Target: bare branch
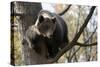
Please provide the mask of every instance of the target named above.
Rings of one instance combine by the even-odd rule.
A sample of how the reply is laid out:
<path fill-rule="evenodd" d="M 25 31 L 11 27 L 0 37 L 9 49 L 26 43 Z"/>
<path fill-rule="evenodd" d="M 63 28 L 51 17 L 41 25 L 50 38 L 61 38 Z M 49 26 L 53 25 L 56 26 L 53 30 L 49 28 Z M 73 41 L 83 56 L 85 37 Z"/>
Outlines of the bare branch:
<path fill-rule="evenodd" d="M 71 60 L 76 54 L 80 49 L 82 47 L 79 47 L 72 55 L 69 60 L 71 61 Z"/>
<path fill-rule="evenodd" d="M 56 61 L 66 52 L 74 46 L 80 36 L 84 29 L 87 25 L 96 7 L 97 6 L 93 6 L 90 10 L 89 14 L 85 20 L 84 23 L 77 34 L 75 36 L 71 42 L 64 48 L 58 53 L 56 57 L 50 60 L 48 60 L 50 64 L 51 63 L 52 63 Z"/>
<path fill-rule="evenodd" d="M 60 16 L 67 12 L 71 6 L 70 4 L 65 10 L 58 14 L 60 15 Z"/>
<path fill-rule="evenodd" d="M 87 43 L 91 38 L 94 34 L 96 32 L 97 26 L 96 27 L 92 33 L 89 37 L 87 41 L 84 43 Z"/>
<path fill-rule="evenodd" d="M 76 43 L 77 46 L 85 47 L 89 46 L 93 46 L 97 45 L 97 42 L 90 44 L 84 44 L 77 42 Z"/>
<path fill-rule="evenodd" d="M 86 19 L 85 19 L 84 23 L 77 34 L 76 35 L 73 40 L 73 41 L 77 41 L 84 29 L 87 25 L 90 19 L 91 18 L 95 8 L 95 6 L 93 6 L 90 10 L 90 12 Z"/>
<path fill-rule="evenodd" d="M 91 38 L 94 34 L 96 31 L 97 27 L 96 27 L 93 32 L 88 39 L 88 40 L 84 42 L 86 43 L 82 43 L 76 42 L 77 47 L 78 46 L 85 47 L 89 46 L 93 46 L 97 45 L 97 42 L 90 44 L 86 44 L 89 40 L 90 38 L 91 40 Z"/>

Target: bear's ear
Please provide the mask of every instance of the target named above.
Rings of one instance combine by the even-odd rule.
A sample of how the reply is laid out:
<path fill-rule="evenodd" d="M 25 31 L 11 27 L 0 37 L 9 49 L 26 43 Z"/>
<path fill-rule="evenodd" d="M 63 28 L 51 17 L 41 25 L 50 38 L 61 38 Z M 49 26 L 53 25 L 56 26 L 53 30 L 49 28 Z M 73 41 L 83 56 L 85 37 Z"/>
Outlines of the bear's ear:
<path fill-rule="evenodd" d="M 39 21 L 40 23 L 44 21 L 44 17 L 41 15 L 40 14 Z"/>
<path fill-rule="evenodd" d="M 56 18 L 54 17 L 52 17 L 53 24 L 54 23 L 56 22 Z"/>

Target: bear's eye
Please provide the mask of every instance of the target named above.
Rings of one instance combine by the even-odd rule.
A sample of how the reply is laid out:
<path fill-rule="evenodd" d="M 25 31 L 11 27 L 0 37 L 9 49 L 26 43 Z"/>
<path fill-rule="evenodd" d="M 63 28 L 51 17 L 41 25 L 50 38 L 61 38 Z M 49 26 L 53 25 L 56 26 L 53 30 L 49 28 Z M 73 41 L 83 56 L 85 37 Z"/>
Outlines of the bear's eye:
<path fill-rule="evenodd" d="M 44 17 L 41 15 L 39 18 L 39 22 L 42 23 L 44 21 Z"/>
<path fill-rule="evenodd" d="M 52 22 L 55 23 L 56 22 L 56 18 L 54 18 L 56 17 L 52 18 Z"/>

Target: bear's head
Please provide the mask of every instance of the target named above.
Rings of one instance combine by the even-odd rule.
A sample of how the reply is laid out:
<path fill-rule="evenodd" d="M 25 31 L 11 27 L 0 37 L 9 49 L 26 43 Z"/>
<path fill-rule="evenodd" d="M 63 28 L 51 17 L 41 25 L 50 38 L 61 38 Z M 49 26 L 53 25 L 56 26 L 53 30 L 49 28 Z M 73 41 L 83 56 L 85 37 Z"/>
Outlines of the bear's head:
<path fill-rule="evenodd" d="M 51 36 L 52 34 L 53 36 L 54 29 L 55 31 L 56 23 L 56 18 L 55 17 L 49 18 L 50 17 L 45 17 L 42 15 L 40 15 L 38 21 L 39 22 L 37 26 L 39 31 L 41 34 L 42 35 L 45 37 L 46 37 L 50 38 Z"/>

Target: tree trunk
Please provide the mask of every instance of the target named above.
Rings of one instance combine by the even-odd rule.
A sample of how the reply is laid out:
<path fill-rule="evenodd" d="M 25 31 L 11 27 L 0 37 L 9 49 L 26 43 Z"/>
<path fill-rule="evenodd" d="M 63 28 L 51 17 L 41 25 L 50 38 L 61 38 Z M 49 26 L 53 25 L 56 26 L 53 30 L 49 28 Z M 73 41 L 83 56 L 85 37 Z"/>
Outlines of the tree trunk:
<path fill-rule="evenodd" d="M 26 2 L 14 1 L 16 2 L 11 2 L 11 16 L 15 17 L 19 17 L 18 18 L 16 21 L 12 20 L 15 22 L 18 22 L 18 26 L 19 28 L 18 29 L 21 36 L 20 39 L 22 43 L 23 38 L 25 34 L 25 32 L 28 28 L 30 26 L 34 24 L 37 18 L 37 16 L 39 12 L 42 8 L 41 3 L 38 3 Z M 41 48 L 41 53 L 40 54 L 36 53 L 34 49 L 27 47 L 29 46 L 27 44 L 23 44 L 25 45 L 19 44 L 22 45 L 23 46 L 21 47 L 22 49 L 22 58 L 24 62 L 23 61 L 23 65 L 27 65 L 31 64 L 29 65 L 34 64 L 43 64 L 47 62 L 47 56 L 46 58 L 47 51 L 46 53 L 47 49 L 44 42 L 42 41 L 39 43 Z M 12 44 L 11 44 L 11 45 L 15 46 Z M 12 48 L 11 50 L 13 51 Z M 15 63 L 14 65 L 16 65 Z M 12 22 L 11 23 L 12 25 Z"/>

